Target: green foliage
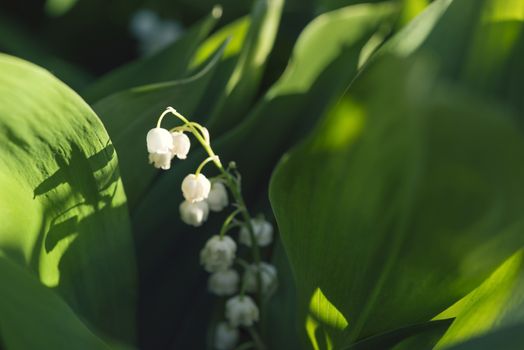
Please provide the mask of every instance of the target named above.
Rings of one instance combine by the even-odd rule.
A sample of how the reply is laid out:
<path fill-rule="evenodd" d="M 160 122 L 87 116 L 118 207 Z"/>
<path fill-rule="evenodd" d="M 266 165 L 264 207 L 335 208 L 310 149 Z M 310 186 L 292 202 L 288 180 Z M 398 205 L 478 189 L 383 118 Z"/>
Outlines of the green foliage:
<path fill-rule="evenodd" d="M 262 309 L 262 335 L 270 349 L 422 350 L 517 349 L 524 347 L 522 301 L 524 274 L 522 267 L 524 186 L 521 80 L 524 69 L 524 0 L 408 0 L 376 1 L 330 0 L 286 1 L 281 0 L 225 1 L 220 8 L 211 0 L 121 2 L 49 1 L 40 9 L 55 17 L 30 26 L 0 17 L 0 49 L 38 63 L 79 91 L 92 107 L 45 70 L 10 56 L 0 55 L 0 169 L 0 230 L 0 347 L 7 349 L 127 349 L 211 349 L 209 328 L 224 314 L 206 291 L 207 275 L 199 268 L 198 253 L 209 236 L 218 231 L 223 217 L 216 213 L 205 226 L 195 229 L 179 221 L 180 183 L 205 157 L 201 150 L 193 150 L 186 161 L 174 161 L 172 170 L 161 173 L 148 164 L 144 137 L 164 108 L 169 105 L 209 128 L 213 145 L 224 164 L 234 160 L 242 174 L 242 188 L 250 207 L 269 216 L 274 212 L 282 238 L 273 249 L 263 250 L 263 259 L 272 261 L 279 271 L 279 290 Z M 124 43 L 115 41 L 139 6 L 156 10 L 163 19 L 178 19 L 187 29 L 182 36 L 158 53 L 129 62 Z M 105 72 L 106 67 L 85 63 L 89 58 L 106 55 L 108 45 L 116 45 L 107 61 L 126 63 L 95 80 L 89 72 Z M 100 10 L 99 26 L 85 29 Z M 84 54 L 68 63 L 75 50 Z M 77 35 L 85 32 L 89 48 Z M 176 121 L 166 119 L 165 126 L 174 126 Z M 267 193 L 270 177 L 270 206 Z"/>
<path fill-rule="evenodd" d="M 0 163 L 3 170 L 0 176 L 1 217 L 0 248 L 4 255 L 24 268 L 43 284 L 55 291 L 44 291 L 43 287 L 35 290 L 45 299 L 51 298 L 51 302 L 57 304 L 60 296 L 75 313 L 107 335 L 128 342 L 135 342 L 136 271 L 126 201 L 117 165 L 117 157 L 107 133 L 95 114 L 82 99 L 46 71 L 24 61 L 1 54 L 0 59 L 0 110 L 0 128 L 3 147 L 0 153 Z M 3 329 L 5 323 L 10 323 L 11 303 L 2 303 L 2 336 L 8 344 L 12 341 Z M 17 315 L 18 326 L 34 323 L 25 305 L 25 311 Z M 14 283 L 19 283 L 32 289 L 35 283 L 28 277 L 21 277 L 6 289 L 17 290 Z M 61 305 L 56 317 L 72 318 L 73 312 Z M 71 326 L 72 337 L 87 332 L 76 326 Z M 2 263 L 5 274 L 14 273 L 9 263 Z M 26 299 L 31 292 L 21 289 Z M 41 336 L 54 336 L 42 330 Z"/>

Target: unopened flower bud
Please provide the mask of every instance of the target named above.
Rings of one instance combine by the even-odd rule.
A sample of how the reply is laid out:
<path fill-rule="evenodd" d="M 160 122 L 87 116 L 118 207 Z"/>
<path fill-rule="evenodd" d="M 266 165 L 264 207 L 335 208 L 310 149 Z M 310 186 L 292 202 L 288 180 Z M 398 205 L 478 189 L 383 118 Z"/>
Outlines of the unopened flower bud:
<path fill-rule="evenodd" d="M 260 218 L 255 218 L 251 220 L 251 224 L 256 241 L 260 247 L 269 245 L 272 241 L 273 237 L 273 226 L 269 222 L 264 219 Z M 242 243 L 248 246 L 252 245 L 250 232 L 247 226 L 243 226 L 240 231 L 239 240 Z"/>
<path fill-rule="evenodd" d="M 257 275 L 260 270 L 261 287 L 262 293 L 265 295 L 271 294 L 275 289 L 277 285 L 277 271 L 274 266 L 264 262 L 261 262 L 258 266 L 254 264 L 250 265 L 246 270 L 244 274 L 244 283 L 246 292 L 255 293 L 257 290 L 258 282 Z"/>
<path fill-rule="evenodd" d="M 182 183 L 182 191 L 185 199 L 190 202 L 196 202 L 201 201 L 207 198 L 209 194 L 211 187 L 211 182 L 201 173 L 197 175 L 193 174 L 187 175 L 184 179 Z"/>
<path fill-rule="evenodd" d="M 235 327 L 242 326 L 251 327 L 259 318 L 259 312 L 258 308 L 252 299 L 248 296 L 242 296 L 238 295 L 226 301 L 225 308 L 225 316 L 229 321 L 231 325 Z"/>
<path fill-rule="evenodd" d="M 186 159 L 188 153 L 190 148 L 190 141 L 189 137 L 182 132 L 172 132 L 173 147 L 171 151 L 173 155 L 174 156 L 178 157 L 180 159 Z"/>
<path fill-rule="evenodd" d="M 187 201 L 183 201 L 179 207 L 180 216 L 182 221 L 187 224 L 192 226 L 199 227 L 207 220 L 209 212 L 209 208 L 208 204 L 204 201 L 197 202 L 193 203 Z"/>
<path fill-rule="evenodd" d="M 230 350 L 234 348 L 238 341 L 239 337 L 239 330 L 226 322 L 221 322 L 215 327 L 214 341 L 213 341 L 215 349 L 220 350 Z"/>
<path fill-rule="evenodd" d="M 170 132 L 166 129 L 157 127 L 150 130 L 147 135 L 146 139 L 147 143 L 147 148 L 149 153 L 163 153 L 170 152 L 173 146 L 173 140 Z"/>
<path fill-rule="evenodd" d="M 218 181 L 214 181 L 211 185 L 211 188 L 207 200 L 210 210 L 217 212 L 225 208 L 228 204 L 228 196 L 226 188 L 222 182 Z"/>
<path fill-rule="evenodd" d="M 222 271 L 218 271 L 211 274 L 208 280 L 208 289 L 210 292 L 220 296 L 225 296 L 234 294 L 237 291 L 239 279 L 239 275 L 237 271 L 233 269 L 229 269 Z"/>
<path fill-rule="evenodd" d="M 200 254 L 200 260 L 206 271 L 211 272 L 223 271 L 229 268 L 233 263 L 235 256 L 237 247 L 235 241 L 228 236 L 219 237 L 217 234 L 208 240 L 205 245 Z"/>

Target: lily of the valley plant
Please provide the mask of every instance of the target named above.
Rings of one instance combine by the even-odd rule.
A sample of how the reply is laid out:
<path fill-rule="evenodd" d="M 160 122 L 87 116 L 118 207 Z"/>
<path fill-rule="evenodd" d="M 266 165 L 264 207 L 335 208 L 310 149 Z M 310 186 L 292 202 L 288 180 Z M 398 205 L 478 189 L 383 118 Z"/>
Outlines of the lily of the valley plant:
<path fill-rule="evenodd" d="M 149 161 L 157 168 L 168 170 L 174 158 L 186 159 L 191 145 L 190 139 L 186 133 L 193 135 L 208 154 L 193 173 L 186 176 L 181 185 L 182 194 L 185 199 L 179 206 L 181 220 L 189 225 L 197 227 L 202 225 L 208 218 L 210 211 L 218 212 L 231 207 L 230 212 L 225 219 L 219 232 L 207 241 L 200 254 L 201 265 L 209 273 L 208 288 L 210 292 L 219 296 L 226 296 L 224 320 L 215 325 L 213 342 L 216 349 L 222 350 L 233 349 L 238 343 L 243 330 L 251 339 L 238 347 L 244 349 L 267 349 L 259 334 L 257 323 L 261 317 L 261 302 L 271 295 L 277 284 L 277 272 L 275 267 L 261 260 L 261 249 L 270 245 L 273 240 L 273 226 L 261 216 L 252 217 L 244 201 L 241 190 L 241 177 L 233 162 L 225 168 L 212 148 L 208 130 L 200 124 L 191 121 L 169 106 L 159 117 L 156 127 L 150 130 L 147 135 L 147 146 L 149 154 Z M 229 233 L 232 229 L 239 229 L 238 241 L 249 248 L 250 254 L 248 260 L 237 257 L 237 243 Z M 183 123 L 169 130 L 161 127 L 164 116 L 171 114 Z M 220 171 L 218 176 L 208 179 L 202 172 L 207 163 L 211 163 Z M 243 271 L 241 279 L 238 269 Z M 229 199 L 230 195 L 232 199 L 230 206 Z"/>

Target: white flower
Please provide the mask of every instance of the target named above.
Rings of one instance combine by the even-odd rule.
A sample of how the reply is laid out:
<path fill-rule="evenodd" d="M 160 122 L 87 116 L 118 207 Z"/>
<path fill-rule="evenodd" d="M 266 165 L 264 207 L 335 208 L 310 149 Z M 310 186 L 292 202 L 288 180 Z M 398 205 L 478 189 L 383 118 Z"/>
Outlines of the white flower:
<path fill-rule="evenodd" d="M 235 241 L 228 236 L 219 237 L 217 234 L 208 240 L 205 245 L 200 254 L 200 260 L 206 271 L 211 272 L 223 271 L 229 268 L 232 264 L 235 257 L 236 249 L 237 247 Z"/>
<path fill-rule="evenodd" d="M 182 191 L 185 199 L 190 202 L 196 202 L 201 201 L 207 198 L 209 194 L 211 187 L 211 182 L 201 173 L 197 175 L 193 174 L 187 175 L 184 179 L 182 183 Z"/>
<path fill-rule="evenodd" d="M 208 204 L 204 201 L 192 203 L 187 201 L 183 201 L 179 207 L 180 216 L 182 221 L 187 224 L 192 226 L 199 227 L 207 220 L 209 212 L 209 208 Z"/>
<path fill-rule="evenodd" d="M 251 224 L 253 228 L 255 238 L 258 245 L 262 247 L 268 245 L 272 242 L 273 236 L 273 226 L 267 221 L 261 218 L 255 218 L 251 220 Z M 251 246 L 251 238 L 249 230 L 246 226 L 243 226 L 240 231 L 239 240 L 242 243 L 248 246 Z"/>
<path fill-rule="evenodd" d="M 149 156 L 149 163 L 154 165 L 155 168 L 160 168 L 164 170 L 166 170 L 170 169 L 172 156 L 170 152 L 162 152 L 158 153 L 150 153 Z"/>
<path fill-rule="evenodd" d="M 237 328 L 233 327 L 226 322 L 221 322 L 216 326 L 215 330 L 214 343 L 214 347 L 218 350 L 229 350 L 234 348 L 238 341 L 239 337 L 239 331 Z"/>
<path fill-rule="evenodd" d="M 222 271 L 218 271 L 211 274 L 208 280 L 208 290 L 213 293 L 220 296 L 225 296 L 234 294 L 237 290 L 239 279 L 239 275 L 237 271 L 233 269 L 230 269 Z"/>
<path fill-rule="evenodd" d="M 173 147 L 171 151 L 173 155 L 173 157 L 176 156 L 180 159 L 186 159 L 188 153 L 190 148 L 190 141 L 189 137 L 182 132 L 172 132 L 171 135 L 172 135 Z"/>
<path fill-rule="evenodd" d="M 236 327 L 240 326 L 244 326 L 248 327 L 253 325 L 259 318 L 259 312 L 258 308 L 252 299 L 248 296 L 242 296 L 238 295 L 226 301 L 225 308 L 225 316 L 229 321 L 232 326 Z"/>
<path fill-rule="evenodd" d="M 207 200 L 210 210 L 218 212 L 225 208 L 228 204 L 228 196 L 226 188 L 222 182 L 218 181 L 214 181 L 211 185 L 211 188 Z"/>
<path fill-rule="evenodd" d="M 147 135 L 146 139 L 147 143 L 147 148 L 149 153 L 163 153 L 170 152 L 173 147 L 173 139 L 170 132 L 165 129 L 156 127 L 150 130 Z"/>
<path fill-rule="evenodd" d="M 260 271 L 261 285 L 262 293 L 266 295 L 272 293 L 276 287 L 277 283 L 277 271 L 274 266 L 264 262 L 261 262 L 258 266 L 254 264 L 250 265 L 246 270 L 244 274 L 244 283 L 246 291 L 252 293 L 256 293 L 258 284 L 257 281 L 257 272 Z"/>

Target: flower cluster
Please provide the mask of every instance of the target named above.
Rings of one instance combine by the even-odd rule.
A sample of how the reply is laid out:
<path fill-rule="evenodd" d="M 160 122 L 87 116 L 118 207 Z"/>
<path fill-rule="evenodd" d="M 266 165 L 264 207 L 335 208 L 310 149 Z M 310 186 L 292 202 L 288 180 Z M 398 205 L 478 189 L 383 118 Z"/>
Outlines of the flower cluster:
<path fill-rule="evenodd" d="M 275 267 L 261 260 L 260 249 L 269 246 L 273 240 L 273 225 L 262 217 L 251 218 L 241 193 L 240 177 L 234 164 L 225 169 L 211 147 L 209 131 L 198 123 L 191 122 L 169 106 L 158 120 L 157 127 L 150 130 L 146 138 L 150 162 L 157 168 L 168 170 L 174 158 L 186 159 L 191 146 L 190 139 L 184 132 L 192 134 L 208 153 L 208 157 L 198 167 L 195 172 L 188 175 L 182 181 L 181 188 L 184 200 L 179 207 L 181 220 L 186 224 L 197 227 L 202 225 L 208 218 L 210 211 L 219 212 L 227 208 L 231 199 L 233 210 L 226 218 L 219 233 L 211 237 L 200 252 L 200 263 L 209 274 L 208 287 L 209 292 L 222 297 L 230 297 L 225 303 L 225 321 L 216 325 L 214 335 L 214 345 L 216 349 L 232 349 L 237 343 L 241 334 L 239 328 L 246 327 L 251 335 L 256 332 L 254 325 L 261 317 L 258 303 L 272 294 L 277 286 L 277 271 Z M 185 124 L 169 130 L 161 128 L 162 118 L 170 112 Z M 251 263 L 237 255 L 239 248 L 232 236 L 227 234 L 230 230 L 238 228 L 238 242 L 246 246 L 245 250 L 251 254 Z M 210 162 L 214 163 L 221 175 L 209 179 L 201 172 L 204 166 Z M 258 336 L 253 336 L 255 343 L 263 347 Z M 237 271 L 238 267 L 244 270 L 242 275 Z"/>

